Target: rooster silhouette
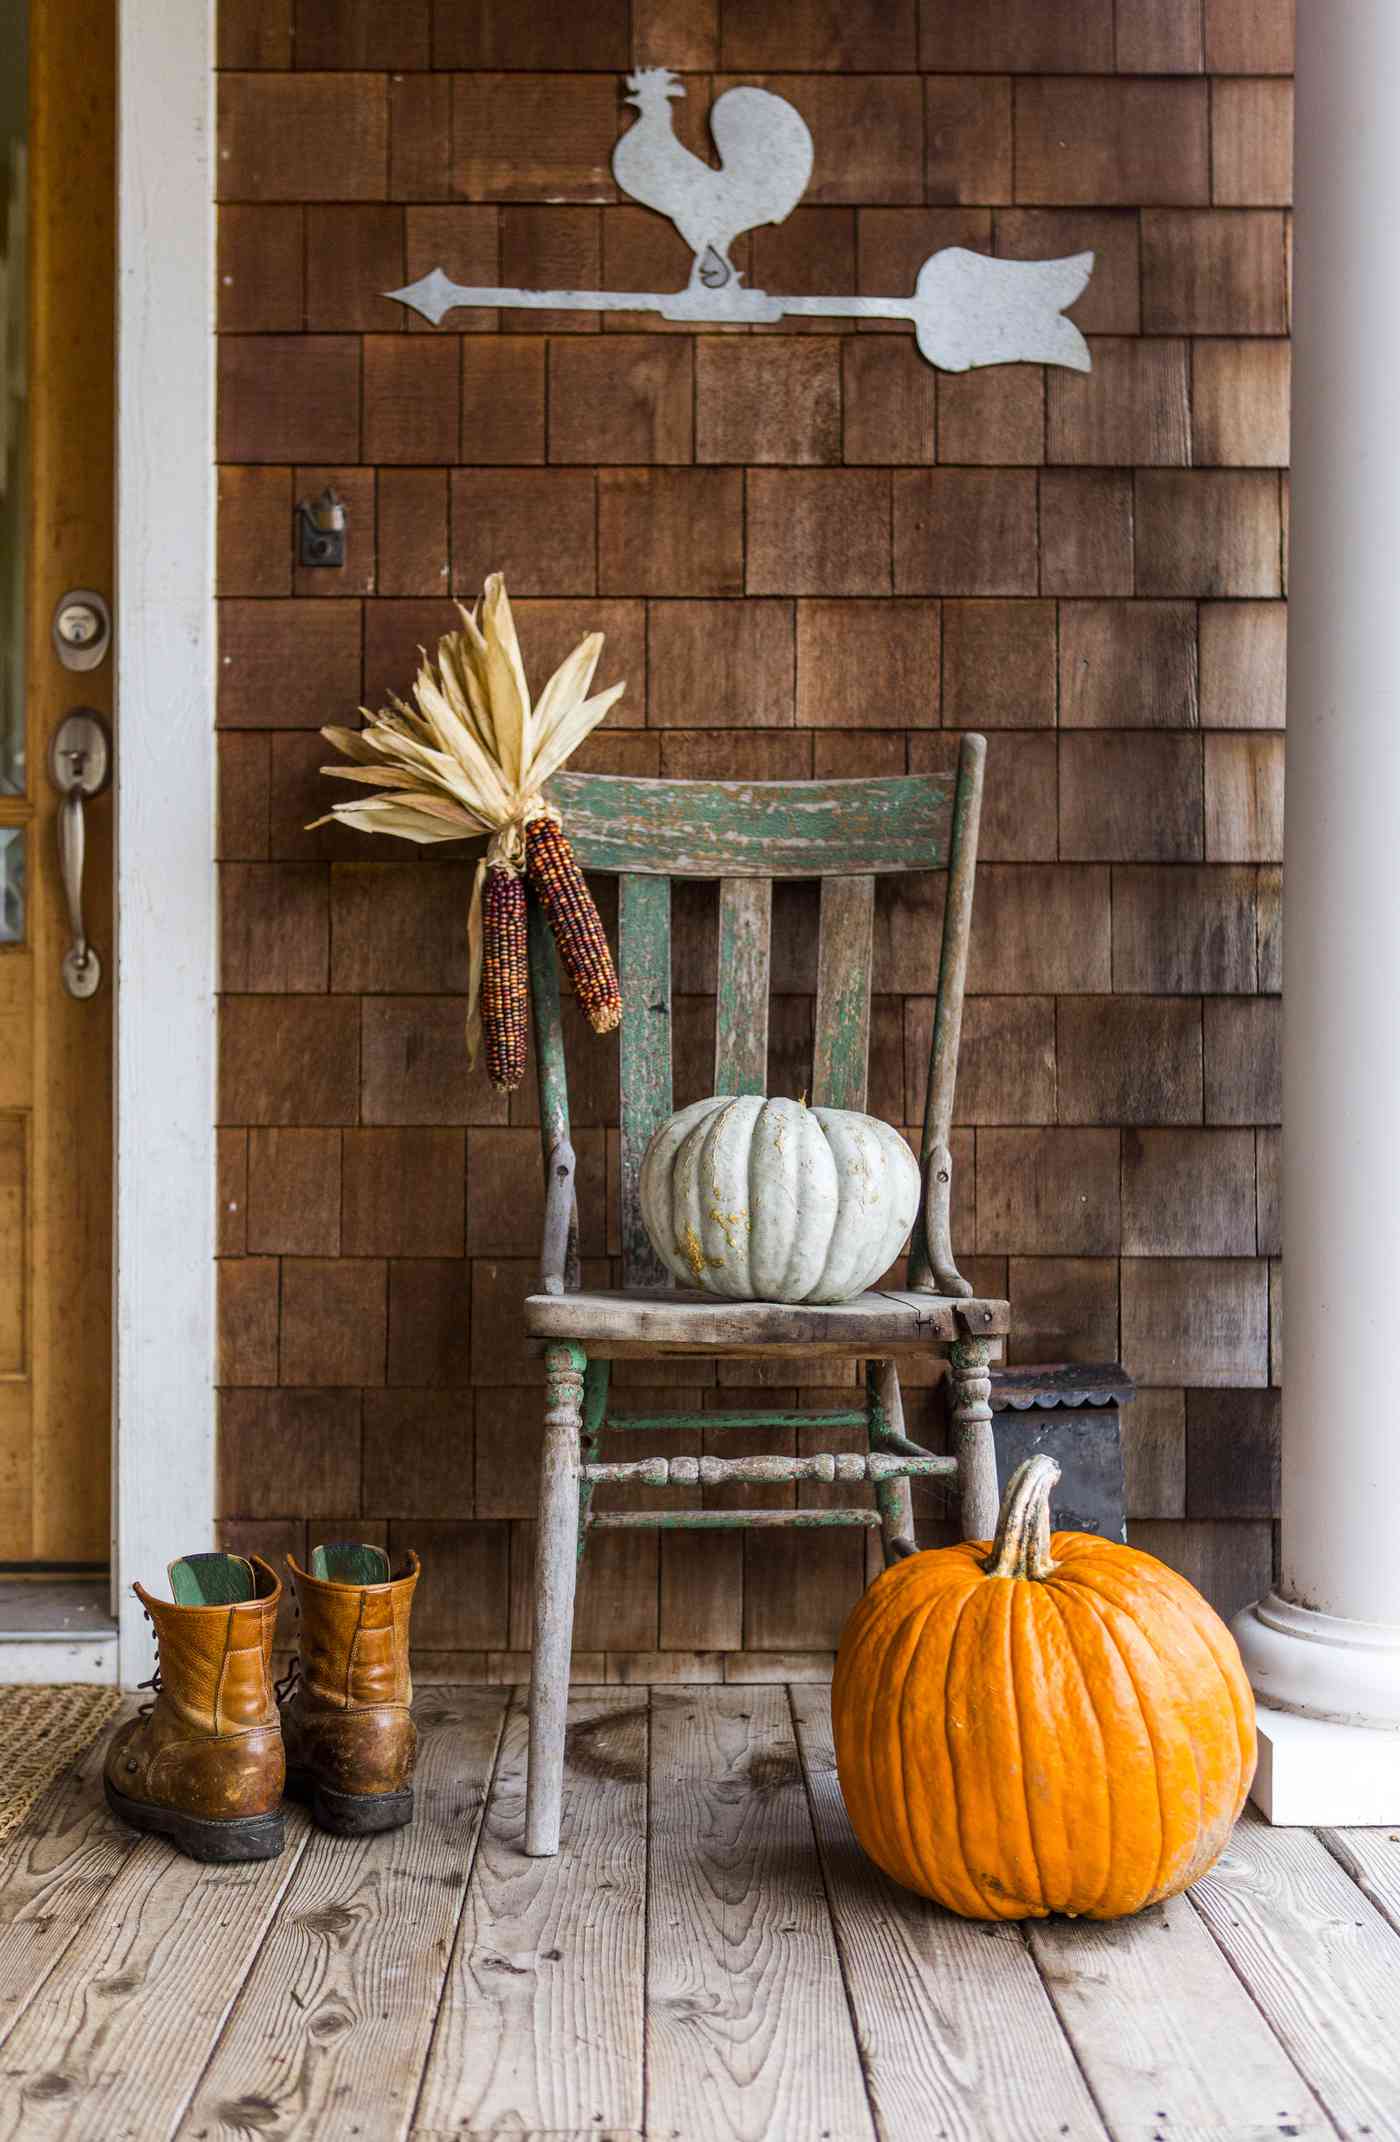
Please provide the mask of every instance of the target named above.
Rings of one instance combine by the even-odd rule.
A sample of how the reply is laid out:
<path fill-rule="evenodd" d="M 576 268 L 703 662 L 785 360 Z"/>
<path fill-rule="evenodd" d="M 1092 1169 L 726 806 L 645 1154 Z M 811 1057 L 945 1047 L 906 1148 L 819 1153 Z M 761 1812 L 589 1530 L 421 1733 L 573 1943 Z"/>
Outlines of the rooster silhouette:
<path fill-rule="evenodd" d="M 616 145 L 612 159 L 613 178 L 629 197 L 670 217 L 694 254 L 691 282 L 715 291 L 738 279 L 728 252 L 736 237 L 748 228 L 784 221 L 806 190 L 813 163 L 813 140 L 804 119 L 786 99 L 755 87 L 735 87 L 718 97 L 710 110 L 710 131 L 722 162 L 718 170 L 687 149 L 673 133 L 670 100 L 686 96 L 685 88 L 671 70 L 655 66 L 627 76 L 628 101 L 640 115 Z"/>

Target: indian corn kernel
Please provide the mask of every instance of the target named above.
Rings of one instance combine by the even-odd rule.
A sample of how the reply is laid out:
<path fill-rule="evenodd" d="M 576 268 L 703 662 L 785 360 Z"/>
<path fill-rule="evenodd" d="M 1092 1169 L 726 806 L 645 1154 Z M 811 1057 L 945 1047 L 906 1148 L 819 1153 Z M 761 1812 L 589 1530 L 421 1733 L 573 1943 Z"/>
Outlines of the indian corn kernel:
<path fill-rule="evenodd" d="M 487 871 L 483 899 L 482 971 L 480 1005 L 485 1063 L 489 1078 L 499 1090 L 510 1092 L 520 1087 L 525 1075 L 529 993 L 527 942 L 526 890 L 523 878 L 513 869 L 494 864 Z"/>
<path fill-rule="evenodd" d="M 542 816 L 531 820 L 526 829 L 526 862 L 529 879 L 551 925 L 563 963 L 590 1026 L 600 1035 L 617 1028 L 622 1014 L 619 985 L 603 926 L 566 834 L 555 820 Z"/>

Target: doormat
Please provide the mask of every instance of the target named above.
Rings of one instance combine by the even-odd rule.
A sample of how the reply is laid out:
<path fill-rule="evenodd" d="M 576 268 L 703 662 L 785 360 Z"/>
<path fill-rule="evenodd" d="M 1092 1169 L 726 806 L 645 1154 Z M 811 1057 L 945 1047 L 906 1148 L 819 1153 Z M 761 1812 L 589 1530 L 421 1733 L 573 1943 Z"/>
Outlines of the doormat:
<path fill-rule="evenodd" d="M 121 1699 L 116 1688 L 73 1684 L 54 1686 L 0 1686 L 0 1843 L 12 1836 L 50 1784 L 85 1751 L 118 1709 Z"/>

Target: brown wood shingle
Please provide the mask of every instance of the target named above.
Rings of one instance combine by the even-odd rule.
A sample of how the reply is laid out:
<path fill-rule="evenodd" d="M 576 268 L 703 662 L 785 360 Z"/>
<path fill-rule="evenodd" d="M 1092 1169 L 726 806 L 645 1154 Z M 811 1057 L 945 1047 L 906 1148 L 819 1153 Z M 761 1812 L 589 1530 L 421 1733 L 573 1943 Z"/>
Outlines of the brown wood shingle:
<path fill-rule="evenodd" d="M 321 336 L 314 339 L 287 335 L 222 335 L 218 345 L 218 459 L 229 462 L 351 461 L 358 459 L 360 446 L 360 344 L 354 336 Z"/>
<path fill-rule="evenodd" d="M 1040 563 L 1039 586 L 1044 595 L 1079 596 L 1130 595 L 1134 590 L 1134 541 L 1132 476 L 1126 471 L 1048 469 L 1041 471 L 1039 494 Z"/>
<path fill-rule="evenodd" d="M 1281 592 L 1280 515 L 1277 478 L 1272 473 L 1252 470 L 1198 470 L 1186 472 L 1143 470 L 1135 478 L 1137 586 L 1142 595 L 1275 596 Z"/>
<path fill-rule="evenodd" d="M 273 601 L 225 600 L 218 605 L 219 656 L 217 714 L 218 726 L 230 728 L 304 728 L 351 718 L 360 694 L 360 616 L 358 603 L 288 599 Z M 290 549 L 290 521 L 284 537 Z"/>
<path fill-rule="evenodd" d="M 924 82 L 925 194 L 931 205 L 997 204 L 1012 199 L 1012 95 L 1010 81 L 999 75 L 944 75 L 927 77 Z"/>
<path fill-rule="evenodd" d="M 804 600 L 797 604 L 796 718 L 800 725 L 831 728 L 857 726 L 911 730 L 937 726 L 939 715 L 939 616 L 937 604 L 920 601 L 879 602 Z"/>
<path fill-rule="evenodd" d="M 841 347 L 835 337 L 715 338 L 698 338 L 695 371 L 695 457 L 699 462 L 799 464 L 840 462 L 842 437 Z M 689 371 L 686 367 L 687 409 L 689 402 Z"/>
<path fill-rule="evenodd" d="M 1209 200 L 1209 115 L 1206 83 L 1184 79 L 1085 79 L 1048 75 L 1016 81 L 1016 199 L 1028 205 L 1201 204 Z"/>
<path fill-rule="evenodd" d="M 535 1282 L 540 1200 L 536 1074 L 509 1099 L 467 1066 L 463 1030 L 469 861 L 310 824 L 336 797 L 318 727 L 400 691 L 491 570 L 505 571 L 534 691 L 585 633 L 608 635 L 597 683 L 628 685 L 579 767 L 687 779 L 767 780 L 942 773 L 960 730 L 988 733 L 988 774 L 957 1101 L 954 1235 L 969 1278 L 1014 1300 L 1012 1358 L 1122 1358 L 1145 1385 L 1124 1432 L 1134 1533 L 1230 1601 L 1267 1585 L 1281 1298 L 1278 1150 L 1286 521 L 1289 0 L 981 0 L 690 0 L 508 1 L 225 0 L 220 10 L 220 836 L 224 922 L 219 1194 L 224 1303 L 221 1496 L 232 1541 L 306 1553 L 306 1520 L 429 1556 L 417 1623 L 435 1677 L 527 1674 L 541 1370 L 522 1342 L 519 1300 Z M 639 292 L 685 288 L 691 252 L 667 216 L 620 196 L 610 173 L 628 67 L 681 68 L 675 139 L 714 165 L 707 114 L 723 88 L 755 81 L 796 103 L 815 135 L 814 183 L 786 220 L 737 234 L 731 256 L 748 289 L 900 295 L 945 245 L 1028 259 L 1097 255 L 1073 318 L 1092 343 L 1091 373 L 1020 365 L 940 374 L 921 357 L 907 322 L 810 319 L 714 331 L 640 312 L 459 310 L 436 328 L 382 293 L 437 266 L 467 284 Z M 844 1610 L 876 1567 L 854 1535 L 779 1557 L 732 1536 L 614 1537 L 584 1561 L 576 1668 L 620 1681 L 828 1674 Z M 924 1098 L 944 887 L 933 877 L 881 882 L 875 912 L 870 1105 L 894 1124 L 918 1124 Z M 590 1035 L 569 993 L 563 1003 L 588 1283 L 618 1254 L 618 1042 Z M 619 1364 L 615 1389 L 634 1408 L 846 1402 L 852 1377 L 819 1364 Z M 793 884 L 774 901 L 770 1089 L 810 1085 L 817 932 L 813 887 Z M 675 1098 L 699 1097 L 714 1081 L 715 890 L 676 900 Z M 330 481 L 348 502 L 348 565 L 336 573 L 293 567 L 292 503 Z M 910 1370 L 909 1423 L 942 1447 L 938 1377 Z M 920 1496 L 921 1538 L 942 1537 L 943 1502 Z M 787 1447 L 765 1429 L 705 1447 Z"/>
<path fill-rule="evenodd" d="M 1242 206 L 1288 205 L 1292 199 L 1293 127 L 1293 84 L 1285 80 L 1220 80 L 1211 84 L 1212 199 L 1221 205 Z"/>
<path fill-rule="evenodd" d="M 300 332 L 304 323 L 303 267 L 305 251 L 304 210 L 294 205 L 224 203 L 218 211 L 218 324 L 220 332 Z"/>
<path fill-rule="evenodd" d="M 388 133 L 387 84 L 382 74 L 223 73 L 218 76 L 218 199 L 231 201 L 374 200 L 386 197 Z"/>
<path fill-rule="evenodd" d="M 1052 602 L 1016 600 L 949 601 L 942 604 L 944 720 L 947 726 L 966 729 L 1054 727 L 1056 719 L 1056 608 Z"/>
<path fill-rule="evenodd" d="M 753 600 L 721 603 L 683 600 L 649 603 L 647 629 L 652 673 L 645 713 L 650 725 L 668 728 L 790 727 L 795 719 L 795 605 L 789 601 Z"/>
<path fill-rule="evenodd" d="M 1096 337 L 1091 344 L 1093 371 L 1084 375 L 1055 368 L 1048 375 L 1047 459 L 1052 462 L 1107 465 L 1186 465 L 1191 459 L 1191 404 L 1188 390 L 1187 345 L 1178 340 L 1131 337 Z"/>
<path fill-rule="evenodd" d="M 1212 74 L 1288 74 L 1294 65 L 1294 0 L 1204 0 L 1205 63 Z"/>
<path fill-rule="evenodd" d="M 1059 720 L 1064 729 L 1195 728 L 1198 717 L 1196 606 L 1190 602 L 1138 601 L 1062 602 L 1059 612 Z"/>
<path fill-rule="evenodd" d="M 995 4 L 969 10 L 960 0 L 925 0 L 921 10 L 919 63 L 927 70 L 957 72 L 1007 68 L 1029 73 L 1105 73 L 1113 68 L 1114 30 L 1112 0 L 1088 0 L 1070 10 L 1047 9 L 1035 0 L 995 0 Z"/>
<path fill-rule="evenodd" d="M 723 24 L 720 56 L 723 66 L 748 72 L 778 66 L 827 71 L 876 72 L 913 69 L 916 64 L 916 12 L 914 0 L 751 0 L 741 9 L 733 10 Z"/>
<path fill-rule="evenodd" d="M 594 529 L 601 516 L 595 503 L 595 478 L 592 469 L 535 470 L 518 468 L 495 470 L 467 467 L 452 470 L 451 482 L 453 590 L 474 601 L 490 572 L 502 572 L 513 595 L 567 596 L 592 593 L 598 581 Z M 622 587 L 615 592 L 643 592 Z"/>
<path fill-rule="evenodd" d="M 909 594 L 1020 595 L 1036 593 L 1036 478 L 1030 470 L 940 468 L 927 471 L 896 471 L 893 480 L 894 585 L 896 592 Z"/>
<path fill-rule="evenodd" d="M 1279 334 L 1285 331 L 1283 217 L 1278 211 L 1229 209 L 1176 210 L 1145 209 L 1142 218 L 1142 326 L 1147 333 L 1242 334 Z"/>
<path fill-rule="evenodd" d="M 918 354 L 911 337 L 847 336 L 841 341 L 841 387 L 842 457 L 848 465 L 892 465 L 930 463 L 935 457 L 936 380 L 933 371 Z"/>
<path fill-rule="evenodd" d="M 880 470 L 753 469 L 746 478 L 746 590 L 751 594 L 876 596 L 888 594 L 891 584 L 890 477 Z"/>

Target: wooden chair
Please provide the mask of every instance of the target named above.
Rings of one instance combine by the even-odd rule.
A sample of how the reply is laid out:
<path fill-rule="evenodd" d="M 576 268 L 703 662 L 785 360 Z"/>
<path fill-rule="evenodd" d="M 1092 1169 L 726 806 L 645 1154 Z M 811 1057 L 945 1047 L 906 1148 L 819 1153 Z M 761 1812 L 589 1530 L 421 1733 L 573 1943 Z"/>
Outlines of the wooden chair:
<path fill-rule="evenodd" d="M 547 1395 L 537 1548 L 526 1851 L 540 1857 L 557 1852 L 577 1562 L 591 1532 L 619 1528 L 880 1525 L 887 1559 L 914 1549 L 910 1475 L 957 1477 L 964 1537 L 991 1537 L 998 1509 L 988 1370 L 993 1340 L 1009 1328 L 1005 1301 L 976 1299 L 954 1265 L 949 1232 L 951 1124 L 986 744 L 965 735 L 947 777 L 740 785 L 563 774 L 550 785 L 583 869 L 619 875 L 623 1289 L 582 1292 L 557 965 L 551 935 L 532 897 L 529 912 L 531 988 L 547 1191 L 541 1291 L 526 1300 L 527 1333 L 546 1361 Z M 640 1216 L 637 1175 L 650 1136 L 672 1110 L 670 878 L 720 880 L 715 1093 L 766 1092 L 772 879 L 822 879 L 812 1101 L 860 1111 L 866 1100 L 875 875 L 947 869 L 947 888 L 922 1142 L 923 1191 L 904 1291 L 878 1290 L 832 1307 L 735 1302 L 676 1289 L 648 1242 Z M 610 1362 L 653 1355 L 865 1358 L 869 1453 L 724 1459 L 688 1456 L 599 1464 L 596 1443 L 608 1420 Z M 593 1511 L 593 1489 L 606 1481 L 671 1485 L 812 1480 L 873 1483 L 876 1507 Z M 954 1457 L 935 1456 L 905 1437 L 897 1361 L 933 1350 L 951 1358 Z M 792 1414 L 705 1414 L 704 1426 L 792 1424 Z M 652 1416 L 648 1430 L 696 1428 L 693 1415 Z"/>

